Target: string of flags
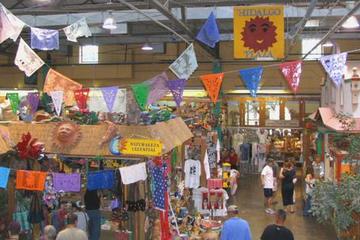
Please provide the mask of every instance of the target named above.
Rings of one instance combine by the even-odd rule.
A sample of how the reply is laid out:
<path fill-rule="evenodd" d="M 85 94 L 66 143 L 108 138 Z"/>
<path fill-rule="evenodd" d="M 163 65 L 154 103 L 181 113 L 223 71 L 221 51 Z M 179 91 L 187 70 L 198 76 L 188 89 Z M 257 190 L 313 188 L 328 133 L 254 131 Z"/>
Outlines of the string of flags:
<path fill-rule="evenodd" d="M 187 81 L 198 67 L 198 64 L 193 44 L 190 44 L 169 67 L 169 68 L 179 79 L 170 80 L 165 72 L 159 74 L 148 80 L 141 83 L 130 85 L 135 97 L 135 99 L 141 110 L 145 110 L 149 104 L 153 104 L 170 92 L 173 96 L 175 103 L 180 106 Z M 32 49 L 48 50 L 54 49 L 58 49 L 59 45 L 58 38 L 58 30 L 31 28 L 31 48 L 21 37 L 14 62 L 20 70 L 24 72 L 26 76 L 31 76 L 42 67 L 45 63 Z M 84 89 L 82 85 L 74 81 L 51 68 L 47 74 L 43 90 L 50 95 L 53 101 L 57 115 L 61 114 L 61 107 L 64 102 L 66 106 L 71 106 L 76 101 L 80 111 L 86 111 L 86 104 L 89 94 L 89 89 Z M 347 52 L 324 56 L 318 59 L 336 86 L 338 86 L 342 83 L 347 57 Z M 0 20 L 3 27 L 0 30 L 0 43 L 9 38 L 16 41 L 20 34 L 22 29 L 26 24 L 19 19 L 10 12 L 2 5 L 0 5 Z M 295 93 L 297 92 L 300 84 L 302 69 L 302 60 L 296 60 L 273 65 L 271 66 L 278 66 L 290 89 Z M 210 47 L 215 47 L 216 43 L 220 41 L 220 34 L 215 15 L 211 13 L 195 38 Z M 251 96 L 256 97 L 262 78 L 264 66 L 255 67 L 239 70 L 239 75 Z M 217 102 L 224 76 L 228 72 L 221 72 L 217 74 L 207 74 L 199 76 L 212 102 Z M 84 18 L 63 29 L 69 41 L 75 41 L 80 36 L 92 36 Z M 117 87 L 107 87 L 102 89 L 104 100 L 109 111 L 112 111 L 117 91 Z M 8 95 L 14 112 L 19 107 L 19 101 L 17 95 Z"/>

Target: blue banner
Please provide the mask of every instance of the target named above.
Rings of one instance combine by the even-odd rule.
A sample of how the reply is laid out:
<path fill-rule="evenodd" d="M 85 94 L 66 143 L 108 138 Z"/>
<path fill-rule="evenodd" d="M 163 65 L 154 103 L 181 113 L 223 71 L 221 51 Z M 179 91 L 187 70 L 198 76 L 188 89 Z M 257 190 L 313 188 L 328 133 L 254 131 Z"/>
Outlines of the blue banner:
<path fill-rule="evenodd" d="M 256 97 L 257 89 L 258 91 L 259 84 L 262 78 L 263 68 L 264 67 L 254 67 L 256 68 L 252 68 L 244 69 L 239 71 L 240 76 L 244 82 L 244 83 L 250 92 L 250 94 L 252 97 Z"/>
<path fill-rule="evenodd" d="M 217 24 L 215 15 L 214 15 L 212 11 L 207 20 L 201 28 L 196 37 L 196 39 L 212 48 L 214 48 L 216 44 L 216 43 L 220 41 L 220 35 L 219 30 Z"/>
<path fill-rule="evenodd" d="M 87 189 L 91 190 L 104 189 L 113 189 L 115 184 L 115 174 L 113 170 L 106 170 L 104 171 L 89 172 L 88 174 L 87 185 Z"/>

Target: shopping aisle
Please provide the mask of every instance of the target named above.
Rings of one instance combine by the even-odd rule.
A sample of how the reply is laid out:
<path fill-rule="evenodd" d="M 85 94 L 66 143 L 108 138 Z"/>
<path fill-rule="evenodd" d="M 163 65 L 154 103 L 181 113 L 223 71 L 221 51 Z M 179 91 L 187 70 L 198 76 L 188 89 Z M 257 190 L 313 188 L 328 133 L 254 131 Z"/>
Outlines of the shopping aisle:
<path fill-rule="evenodd" d="M 247 176 L 240 178 L 240 183 L 238 192 L 232 200 L 231 203 L 236 204 L 239 208 L 241 217 L 248 221 L 250 225 L 254 240 L 259 240 L 264 228 L 269 224 L 274 223 L 274 217 L 265 213 L 263 205 L 263 197 L 261 184 L 259 175 L 247 175 Z M 302 205 L 300 201 L 301 196 L 297 196 L 297 211 L 294 215 L 289 213 L 285 224 L 293 233 L 296 240 L 336 240 L 335 233 L 333 229 L 329 226 L 322 225 L 318 223 L 312 218 L 306 218 L 302 216 Z M 279 202 L 275 206 L 276 209 L 282 208 L 280 191 L 275 199 Z M 300 182 L 297 187 L 300 193 Z"/>

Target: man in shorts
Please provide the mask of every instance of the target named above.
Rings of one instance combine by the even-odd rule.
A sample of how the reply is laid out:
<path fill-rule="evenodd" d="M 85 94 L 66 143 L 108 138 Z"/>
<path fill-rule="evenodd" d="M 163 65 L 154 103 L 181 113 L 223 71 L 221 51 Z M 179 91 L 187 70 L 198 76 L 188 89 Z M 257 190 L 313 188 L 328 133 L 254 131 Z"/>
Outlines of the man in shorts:
<path fill-rule="evenodd" d="M 269 159 L 266 164 L 261 173 L 261 182 L 263 187 L 265 200 L 265 212 L 269 214 L 273 214 L 276 212 L 271 208 L 272 206 L 272 202 L 274 183 L 274 178 L 273 169 L 274 161 L 271 159 Z"/>

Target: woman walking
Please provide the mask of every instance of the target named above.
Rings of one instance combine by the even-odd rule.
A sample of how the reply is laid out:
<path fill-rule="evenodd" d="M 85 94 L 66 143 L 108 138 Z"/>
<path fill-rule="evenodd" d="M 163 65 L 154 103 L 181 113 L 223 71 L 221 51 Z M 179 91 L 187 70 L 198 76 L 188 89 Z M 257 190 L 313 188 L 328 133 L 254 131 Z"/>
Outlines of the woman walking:
<path fill-rule="evenodd" d="M 279 177 L 282 179 L 282 187 L 281 185 L 283 203 L 284 207 L 288 212 L 292 213 L 296 212 L 294 210 L 294 203 L 293 199 L 294 191 L 294 180 L 296 177 L 296 171 L 291 162 L 290 161 L 285 163 L 283 168 L 281 169 Z"/>

